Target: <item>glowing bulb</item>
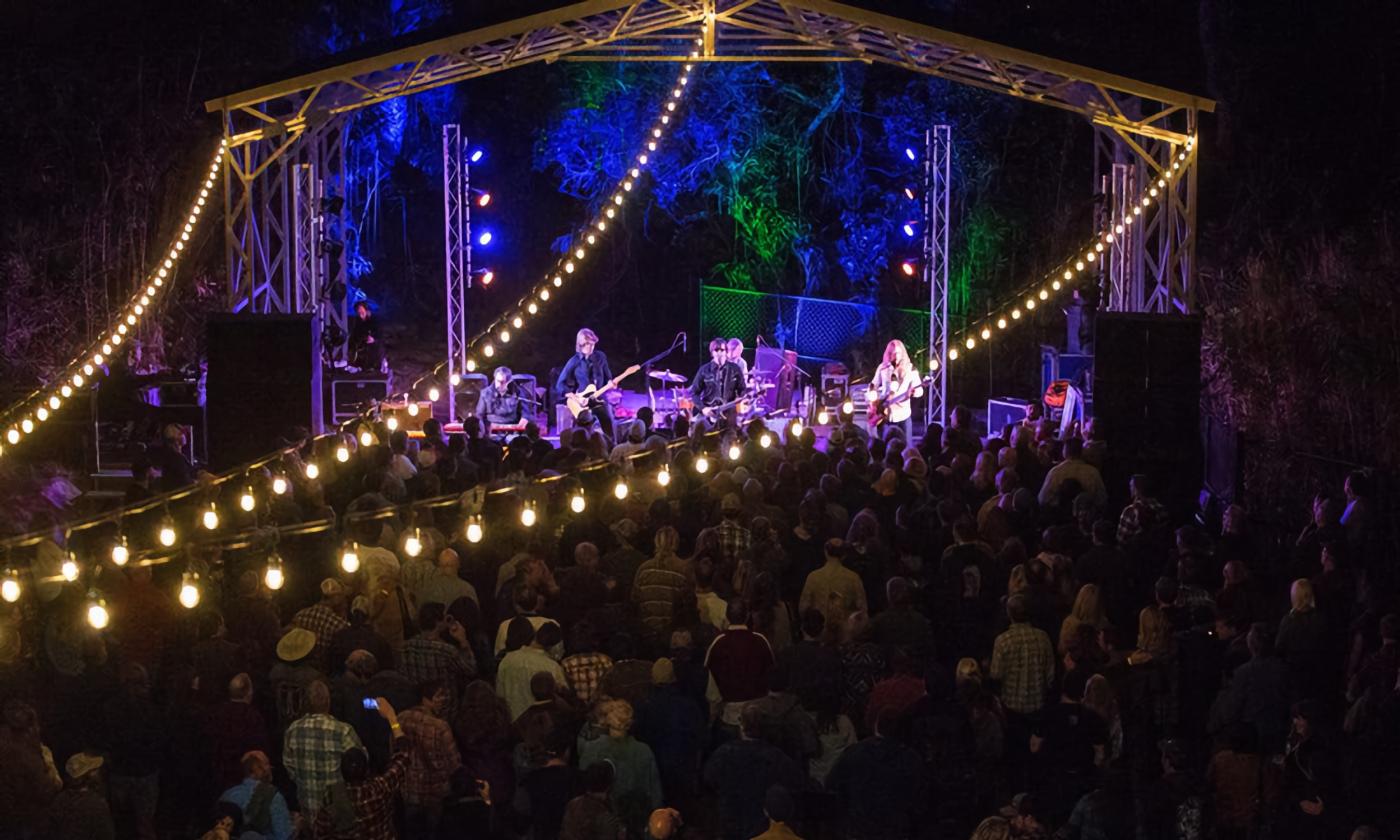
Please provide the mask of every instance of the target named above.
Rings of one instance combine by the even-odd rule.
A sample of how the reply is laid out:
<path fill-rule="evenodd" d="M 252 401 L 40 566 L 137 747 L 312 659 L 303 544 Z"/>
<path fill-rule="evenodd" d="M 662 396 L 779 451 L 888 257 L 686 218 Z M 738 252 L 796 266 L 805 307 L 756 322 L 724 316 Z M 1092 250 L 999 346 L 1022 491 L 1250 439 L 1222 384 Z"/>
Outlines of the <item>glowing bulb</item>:
<path fill-rule="evenodd" d="M 6 433 L 6 440 L 12 445 L 17 444 L 21 439 L 21 434 L 18 429 L 10 428 Z"/>
<path fill-rule="evenodd" d="M 1003 317 L 999 317 L 996 323 L 998 329 L 1005 329 L 1007 326 L 1007 320 Z"/>
<path fill-rule="evenodd" d="M 847 398 L 842 404 L 841 409 L 842 413 L 848 415 L 853 414 L 855 406 L 853 400 Z"/>
<path fill-rule="evenodd" d="M 404 553 L 410 557 L 416 557 L 420 555 L 422 551 L 421 532 L 419 528 L 415 527 L 414 532 L 406 537 L 404 543 Z"/>
<path fill-rule="evenodd" d="M 1062 284 L 1058 279 L 1052 282 L 1051 286 L 1053 290 L 1058 291 L 1062 288 Z"/>
<path fill-rule="evenodd" d="M 417 416 L 419 412 L 419 408 L 416 402 L 409 402 L 407 406 L 407 413 L 411 416 Z"/>
<path fill-rule="evenodd" d="M 1043 289 L 1039 291 L 1038 296 L 1042 301 L 1048 299 L 1048 292 Z"/>
<path fill-rule="evenodd" d="M 830 421 L 830 415 L 826 408 L 822 408 L 817 412 L 816 421 L 818 425 L 827 425 Z"/>
<path fill-rule="evenodd" d="M 727 451 L 728 458 L 732 461 L 736 461 L 739 460 L 742 454 L 742 450 L 738 443 L 731 443 Z"/>
<path fill-rule="evenodd" d="M 114 565 L 121 567 L 126 565 L 129 560 L 129 547 L 125 536 L 123 535 L 113 544 L 111 552 L 111 559 Z"/>
<path fill-rule="evenodd" d="M 474 516 L 469 518 L 465 531 L 465 535 L 468 542 L 475 544 L 481 542 L 484 535 L 481 521 L 479 516 Z"/>
<path fill-rule="evenodd" d="M 1104 250 L 1102 243 L 1095 243 L 1094 250 L 1100 253 Z M 1065 278 L 1068 279 L 1070 278 Z"/>
<path fill-rule="evenodd" d="M 538 314 L 538 305 L 532 301 L 527 306 L 527 312 L 532 315 Z"/>
<path fill-rule="evenodd" d="M 546 288 L 546 289 L 541 290 L 539 296 L 542 301 L 549 301 L 551 292 Z"/>
<path fill-rule="evenodd" d="M 573 261 L 567 261 L 564 266 L 565 273 L 573 273 L 575 270 L 575 265 Z"/>
<path fill-rule="evenodd" d="M 1111 243 L 1115 242 L 1115 238 L 1113 233 L 1107 233 L 1104 238 L 1106 242 Z"/>
<path fill-rule="evenodd" d="M 457 373 L 452 373 L 449 379 L 450 385 L 455 388 L 460 385 L 462 380 L 461 376 Z"/>
<path fill-rule="evenodd" d="M 1114 232 L 1121 235 L 1124 231 L 1124 224 L 1119 224 L 1114 227 Z"/>
<path fill-rule="evenodd" d="M 511 336 L 511 332 L 507 329 L 502 329 L 499 334 L 499 338 L 502 343 L 509 343 Z"/>
<path fill-rule="evenodd" d="M 658 472 L 657 479 L 659 485 L 663 487 L 668 486 L 671 480 L 671 474 L 668 466 L 663 466 L 663 468 Z"/>
<path fill-rule="evenodd" d="M 623 203 L 624 199 L 621 194 L 613 195 L 613 203 L 620 206 Z"/>
<path fill-rule="evenodd" d="M 174 546 L 176 539 L 176 531 L 173 523 L 167 516 L 160 526 L 158 534 L 158 540 L 161 545 L 168 548 Z"/>
<path fill-rule="evenodd" d="M 1149 197 L 1156 197 L 1158 194 L 1158 188 L 1154 186 L 1154 187 L 1150 188 L 1149 193 Z M 1144 200 L 1144 204 L 1147 204 L 1146 200 Z"/>
<path fill-rule="evenodd" d="M 275 495 L 283 495 L 287 492 L 288 486 L 286 479 L 282 476 L 279 475 L 274 478 L 272 484 L 272 489 Z"/>
<path fill-rule="evenodd" d="M 657 147 L 656 142 L 650 141 L 647 145 L 648 151 L 655 151 Z"/>
<path fill-rule="evenodd" d="M 74 555 L 70 552 L 61 565 L 61 574 L 65 581 L 71 582 L 76 580 L 79 574 L 79 566 Z"/>
<path fill-rule="evenodd" d="M 794 421 L 791 427 L 791 432 L 793 436 L 801 436 L 804 430 L 804 426 L 800 420 Z"/>
<path fill-rule="evenodd" d="M 1081 260 L 1077 260 L 1075 264 L 1075 269 L 1078 271 L 1084 271 L 1085 263 Z"/>
<path fill-rule="evenodd" d="M 19 598 L 21 594 L 21 586 L 18 578 L 17 573 L 14 569 L 9 569 L 0 583 L 0 598 L 7 602 L 12 603 L 16 602 Z"/>
<path fill-rule="evenodd" d="M 523 328 L 523 318 L 517 314 L 512 320 L 512 326 L 518 329 Z"/>
<path fill-rule="evenodd" d="M 647 164 L 648 160 L 648 156 L 644 153 L 638 155 L 638 162 L 643 165 Z"/>
<path fill-rule="evenodd" d="M 179 593 L 179 600 L 182 605 L 188 609 L 193 609 L 200 603 L 200 590 L 197 584 L 198 576 L 192 573 L 186 572 L 182 580 L 182 584 Z"/>
<path fill-rule="evenodd" d="M 629 486 L 624 478 L 619 478 L 614 488 L 614 496 L 619 500 L 625 500 L 629 494 L 630 490 Z"/>
<path fill-rule="evenodd" d="M 955 348 L 949 348 L 947 355 L 949 361 L 957 360 L 959 356 L 959 351 Z"/>
<path fill-rule="evenodd" d="M 285 579 L 282 559 L 275 551 L 268 559 L 265 571 L 264 582 L 268 589 L 276 591 L 281 589 L 285 583 Z"/>
<path fill-rule="evenodd" d="M 580 260 L 584 258 L 586 252 L 584 248 L 578 247 L 574 253 L 576 258 Z"/>
<path fill-rule="evenodd" d="M 473 359 L 468 359 L 466 365 L 466 369 L 469 373 L 477 371 L 477 362 Z"/>
<path fill-rule="evenodd" d="M 48 418 L 49 413 L 47 407 L 40 406 L 36 412 L 36 417 L 38 421 L 43 422 Z"/>
<path fill-rule="evenodd" d="M 104 601 L 99 598 L 94 598 L 89 601 L 87 609 L 87 620 L 91 627 L 98 630 L 104 630 L 109 624 L 110 620 L 110 616 Z"/>
<path fill-rule="evenodd" d="M 255 509 L 256 501 L 252 487 L 248 485 L 240 496 L 239 503 L 240 509 L 246 512 L 251 512 Z"/>
<path fill-rule="evenodd" d="M 24 434 L 31 434 L 34 428 L 34 424 L 32 420 L 26 417 L 21 422 L 20 428 Z"/>
<path fill-rule="evenodd" d="M 574 514 L 578 514 L 583 513 L 586 508 L 586 499 L 580 490 L 572 496 L 570 500 L 570 508 Z"/>
<path fill-rule="evenodd" d="M 623 189 L 630 192 L 633 187 L 633 183 L 630 179 L 623 182 Z"/>
<path fill-rule="evenodd" d="M 930 358 L 928 367 L 930 371 L 936 371 L 940 368 L 940 364 L 937 358 Z"/>
<path fill-rule="evenodd" d="M 93 365 L 89 363 L 84 364 L 82 371 L 84 375 L 89 376 L 93 375 L 95 369 Z M 75 382 L 75 386 L 79 386 L 83 383 L 79 382 Z"/>
<path fill-rule="evenodd" d="M 52 395 L 49 400 L 49 405 L 51 409 L 56 410 L 60 407 L 61 403 L 61 399 L 56 395 Z"/>
<path fill-rule="evenodd" d="M 367 447 L 373 445 L 374 441 L 374 437 L 370 431 L 366 430 L 361 432 L 359 440 L 362 447 Z"/>
<path fill-rule="evenodd" d="M 552 284 L 557 288 L 562 286 L 562 276 L 557 275 L 552 278 Z"/>
<path fill-rule="evenodd" d="M 308 480 L 315 480 L 319 475 L 319 468 L 315 462 L 308 462 L 305 466 L 305 475 Z"/>
<path fill-rule="evenodd" d="M 336 448 L 335 456 L 337 461 L 343 463 L 350 461 L 351 454 L 347 446 L 342 444 Z"/>
<path fill-rule="evenodd" d="M 1033 299 L 1027 299 L 1025 302 L 1025 308 L 1028 310 L 1034 310 L 1036 307 L 1036 301 Z"/>
<path fill-rule="evenodd" d="M 703 474 L 707 472 L 710 466 L 708 458 L 705 455 L 701 454 L 694 460 L 694 467 L 697 473 Z"/>
<path fill-rule="evenodd" d="M 431 402 L 437 402 L 441 396 L 440 390 L 434 386 L 429 389 L 427 394 L 428 398 Z"/>
<path fill-rule="evenodd" d="M 991 335 L 991 331 L 988 327 L 984 327 L 980 332 L 980 336 L 984 341 L 990 339 Z"/>
<path fill-rule="evenodd" d="M 73 389 L 68 384 L 64 384 L 60 389 L 60 395 L 65 399 L 70 397 L 73 393 Z"/>
<path fill-rule="evenodd" d="M 534 526 L 537 521 L 537 512 L 533 502 L 527 502 L 520 512 L 520 521 L 523 526 L 528 528 Z"/>
<path fill-rule="evenodd" d="M 1096 260 L 1096 254 L 1093 252 L 1088 252 L 1086 255 L 1086 260 L 1091 263 Z"/>
<path fill-rule="evenodd" d="M 975 348 L 976 344 L 976 340 L 972 337 L 968 337 L 964 342 L 967 349 L 971 350 Z"/>
<path fill-rule="evenodd" d="M 483 355 L 489 358 L 494 356 L 494 349 L 492 345 L 488 343 L 483 348 Z"/>
<path fill-rule="evenodd" d="M 211 503 L 208 509 L 203 512 L 202 517 L 202 523 L 204 528 L 211 531 L 217 529 L 219 524 L 219 516 L 215 504 Z"/>
<path fill-rule="evenodd" d="M 346 544 L 343 549 L 340 559 L 340 565 L 343 571 L 349 574 L 353 574 L 359 569 L 360 563 L 357 543 L 352 541 Z"/>

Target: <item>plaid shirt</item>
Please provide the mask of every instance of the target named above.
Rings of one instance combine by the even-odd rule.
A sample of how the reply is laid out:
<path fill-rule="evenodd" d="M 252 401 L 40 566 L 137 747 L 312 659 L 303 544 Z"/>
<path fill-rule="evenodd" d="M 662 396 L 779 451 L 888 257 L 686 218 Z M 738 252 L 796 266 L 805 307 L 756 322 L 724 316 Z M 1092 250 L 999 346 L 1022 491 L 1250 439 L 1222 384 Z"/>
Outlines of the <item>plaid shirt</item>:
<path fill-rule="evenodd" d="M 451 718 L 455 712 L 457 699 L 465 686 L 476 674 L 476 664 L 474 655 L 469 646 L 460 648 L 454 644 L 432 638 L 416 637 L 405 642 L 400 654 L 401 672 L 414 684 L 437 679 L 445 681 L 450 693 L 449 707 L 444 711 L 444 717 Z"/>
<path fill-rule="evenodd" d="M 323 840 L 396 840 L 397 836 L 394 826 L 394 814 L 395 794 L 404 783 L 409 762 L 409 753 L 401 750 L 393 755 L 385 772 L 358 785 L 347 785 L 346 790 L 352 803 L 355 816 L 353 828 L 345 832 L 335 832 L 331 809 L 325 807 L 316 815 L 314 836 Z"/>
<path fill-rule="evenodd" d="M 752 533 L 737 521 L 725 518 L 714 529 L 718 536 L 720 547 L 725 560 L 730 564 L 735 563 L 743 552 L 748 551 L 752 543 Z"/>
<path fill-rule="evenodd" d="M 1165 526 L 1168 520 L 1168 512 L 1166 507 L 1155 499 L 1147 498 L 1133 502 L 1124 509 L 1120 517 L 1117 532 L 1117 541 L 1120 546 L 1128 545 L 1149 530 Z"/>
<path fill-rule="evenodd" d="M 352 727 L 326 714 L 311 713 L 293 722 L 286 732 L 284 743 L 284 764 L 298 787 L 298 798 L 304 812 L 313 813 L 323 804 L 326 791 L 330 785 L 341 781 L 340 766 L 343 753 L 349 748 L 362 748 L 361 740 Z"/>
<path fill-rule="evenodd" d="M 316 633 L 317 638 L 314 653 L 318 660 L 323 660 L 330 641 L 335 634 L 350 626 L 347 620 L 323 604 L 319 603 L 298 611 L 291 622 L 295 626 Z"/>
<path fill-rule="evenodd" d="M 399 722 L 412 747 L 403 790 L 405 800 L 409 803 L 430 805 L 442 801 L 451 791 L 451 775 L 462 766 L 460 754 L 451 729 L 447 722 L 419 706 L 399 714 Z"/>
<path fill-rule="evenodd" d="M 585 704 L 591 703 L 597 693 L 599 685 L 603 677 L 615 664 L 608 655 L 596 653 L 576 654 L 565 658 L 560 663 L 578 699 Z"/>
<path fill-rule="evenodd" d="M 1033 713 L 1042 707 L 1048 690 L 1053 682 L 1055 670 L 1055 654 L 1047 634 L 1027 623 L 1016 623 L 996 638 L 990 666 L 990 676 L 1001 683 L 1001 701 L 1008 710 L 1023 714 Z"/>

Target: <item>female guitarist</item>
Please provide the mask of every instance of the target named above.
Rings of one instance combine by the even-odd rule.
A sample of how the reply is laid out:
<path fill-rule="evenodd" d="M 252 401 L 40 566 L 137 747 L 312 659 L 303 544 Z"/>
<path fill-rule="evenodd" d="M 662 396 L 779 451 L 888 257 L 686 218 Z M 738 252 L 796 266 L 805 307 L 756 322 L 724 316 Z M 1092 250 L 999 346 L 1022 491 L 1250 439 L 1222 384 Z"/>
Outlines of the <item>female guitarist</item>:
<path fill-rule="evenodd" d="M 885 349 L 882 362 L 872 378 L 867 395 L 868 403 L 868 421 L 873 434 L 881 424 L 888 423 L 901 429 L 906 443 L 912 443 L 912 399 L 923 396 L 922 383 L 915 370 L 902 341 L 896 339 L 889 342 Z"/>

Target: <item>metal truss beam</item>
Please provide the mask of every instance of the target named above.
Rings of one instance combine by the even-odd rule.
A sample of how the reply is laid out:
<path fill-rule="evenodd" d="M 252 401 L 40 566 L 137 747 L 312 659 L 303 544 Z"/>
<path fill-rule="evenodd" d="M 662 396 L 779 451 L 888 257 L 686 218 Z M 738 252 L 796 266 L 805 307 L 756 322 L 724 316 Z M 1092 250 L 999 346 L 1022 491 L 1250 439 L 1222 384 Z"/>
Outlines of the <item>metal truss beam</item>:
<path fill-rule="evenodd" d="M 947 412 L 948 291 L 950 254 L 949 247 L 952 143 L 950 125 L 937 125 L 926 131 L 924 163 L 924 276 L 930 292 L 929 333 L 926 364 L 931 381 L 927 389 L 926 422 L 936 422 L 946 426 Z"/>
<path fill-rule="evenodd" d="M 206 102 L 207 110 L 226 114 L 227 135 L 232 145 L 301 132 L 331 117 L 398 97 L 538 62 L 560 60 L 620 60 L 687 61 L 701 37 L 701 61 L 860 61 L 884 63 L 1080 113 L 1096 124 L 1135 135 L 1182 142 L 1184 136 L 1175 126 L 1182 112 L 1213 111 L 1212 100 L 827 0 L 589 0 L 559 9 L 385 53 Z"/>
<path fill-rule="evenodd" d="M 452 383 L 455 377 L 466 372 L 467 331 L 465 291 L 471 284 L 470 181 L 467 145 L 457 124 L 443 125 L 443 180 L 445 235 L 445 300 L 449 422 L 456 422 L 455 407 L 456 390 Z"/>

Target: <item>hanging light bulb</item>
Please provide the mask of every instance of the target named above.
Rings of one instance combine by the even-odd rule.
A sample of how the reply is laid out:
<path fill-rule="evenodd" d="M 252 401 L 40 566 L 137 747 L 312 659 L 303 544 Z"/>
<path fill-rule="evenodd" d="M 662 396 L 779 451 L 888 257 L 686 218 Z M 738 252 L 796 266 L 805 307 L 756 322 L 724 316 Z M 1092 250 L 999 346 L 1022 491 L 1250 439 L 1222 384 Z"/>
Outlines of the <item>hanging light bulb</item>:
<path fill-rule="evenodd" d="M 529 528 L 534 526 L 537 521 L 537 512 L 534 503 L 528 500 L 522 508 L 520 515 L 521 524 L 525 527 Z"/>
<path fill-rule="evenodd" d="M 708 472 L 710 464 L 707 456 L 702 453 L 695 458 L 694 467 L 697 473 L 703 474 Z"/>
<path fill-rule="evenodd" d="M 432 402 L 437 402 L 441 396 L 440 390 L 435 386 L 429 388 L 427 393 L 428 399 Z"/>
<path fill-rule="evenodd" d="M 816 416 L 816 421 L 818 425 L 827 425 L 830 421 L 830 417 L 829 413 L 825 407 L 822 407 L 818 412 Z"/>
<path fill-rule="evenodd" d="M 670 483 L 671 477 L 669 466 L 663 466 L 658 473 L 657 478 L 658 484 L 663 487 L 667 487 Z"/>
<path fill-rule="evenodd" d="M 630 490 L 629 486 L 625 479 L 620 477 L 617 482 L 614 488 L 614 495 L 619 500 L 625 500 L 629 494 Z"/>
<path fill-rule="evenodd" d="M 421 532 L 420 528 L 415 527 L 413 532 L 406 537 L 404 543 L 404 552 L 410 557 L 418 557 L 422 551 Z"/>
<path fill-rule="evenodd" d="M 188 609 L 192 609 L 199 605 L 201 594 L 198 584 L 198 575 L 187 571 L 183 576 L 178 598 L 181 604 Z"/>
<path fill-rule="evenodd" d="M 407 407 L 407 411 L 410 416 L 417 416 L 419 412 L 419 405 L 415 402 L 409 402 Z"/>
<path fill-rule="evenodd" d="M 984 341 L 990 339 L 991 335 L 991 330 L 987 327 L 983 327 L 980 332 L 980 336 Z"/>
<path fill-rule="evenodd" d="M 211 531 L 217 529 L 219 524 L 219 515 L 215 503 L 211 502 L 207 510 L 203 512 L 201 520 L 204 528 Z"/>
<path fill-rule="evenodd" d="M 481 519 L 479 515 L 472 515 L 468 520 L 465 531 L 465 536 L 469 543 L 475 544 L 480 543 L 484 535 Z"/>
<path fill-rule="evenodd" d="M 318 478 L 319 474 L 319 468 L 315 462 L 308 462 L 305 466 L 305 475 L 307 479 L 314 480 Z"/>
<path fill-rule="evenodd" d="M 374 441 L 374 436 L 368 429 L 362 431 L 359 437 L 360 445 L 363 447 L 367 447 L 373 445 Z"/>
<path fill-rule="evenodd" d="M 61 566 L 61 574 L 65 581 L 69 582 L 76 581 L 80 570 L 75 554 L 70 551 Z"/>
<path fill-rule="evenodd" d="M 843 414 L 850 415 L 854 413 L 854 402 L 849 398 L 842 402 L 841 410 Z"/>
<path fill-rule="evenodd" d="M 761 447 L 765 449 L 770 448 L 773 442 L 772 435 L 766 430 L 759 436 L 759 443 Z"/>
<path fill-rule="evenodd" d="M 336 460 L 341 463 L 345 463 L 349 461 L 351 454 L 347 446 L 343 443 L 337 447 L 335 454 Z"/>
<path fill-rule="evenodd" d="M 89 593 L 89 599 L 86 613 L 88 622 L 93 629 L 102 630 L 110 624 L 110 616 L 105 601 L 94 593 Z"/>
<path fill-rule="evenodd" d="M 129 547 L 125 536 L 121 535 L 113 545 L 111 551 L 111 559 L 114 565 L 121 567 L 126 565 L 129 560 Z"/>
<path fill-rule="evenodd" d="M 578 490 L 570 497 L 570 508 L 573 513 L 578 514 L 583 513 L 586 508 L 586 500 L 582 490 Z"/>
<path fill-rule="evenodd" d="M 460 385 L 462 380 L 460 374 L 453 372 L 449 378 L 450 385 L 454 388 Z"/>
<path fill-rule="evenodd" d="M 347 541 L 343 547 L 340 559 L 340 567 L 348 574 L 353 574 L 359 569 L 360 563 L 357 543 L 353 541 Z"/>
<path fill-rule="evenodd" d="M 396 416 L 391 415 L 386 418 L 386 427 L 390 432 L 397 430 L 399 424 Z"/>
<path fill-rule="evenodd" d="M 168 514 L 163 519 L 158 532 L 158 542 L 165 547 L 171 547 L 175 544 L 176 538 L 176 531 L 174 523 Z"/>
<path fill-rule="evenodd" d="M 275 495 L 283 495 L 287 492 L 288 486 L 285 476 L 279 475 L 275 476 L 272 482 L 272 489 Z"/>
<path fill-rule="evenodd" d="M 276 591 L 283 587 L 285 580 L 282 557 L 274 550 L 267 560 L 264 578 L 264 582 L 268 589 Z"/>
<path fill-rule="evenodd" d="M 792 436 L 801 436 L 804 430 L 803 423 L 799 420 L 795 420 L 791 426 Z"/>
<path fill-rule="evenodd" d="M 16 602 L 19 598 L 21 594 L 21 585 L 19 581 L 18 575 L 15 569 L 11 568 L 6 570 L 3 580 L 0 580 L 0 598 L 7 602 L 12 603 Z"/>
<path fill-rule="evenodd" d="M 737 442 L 732 442 L 728 448 L 727 453 L 729 459 L 733 461 L 738 461 L 742 454 L 742 450 L 740 446 Z"/>

